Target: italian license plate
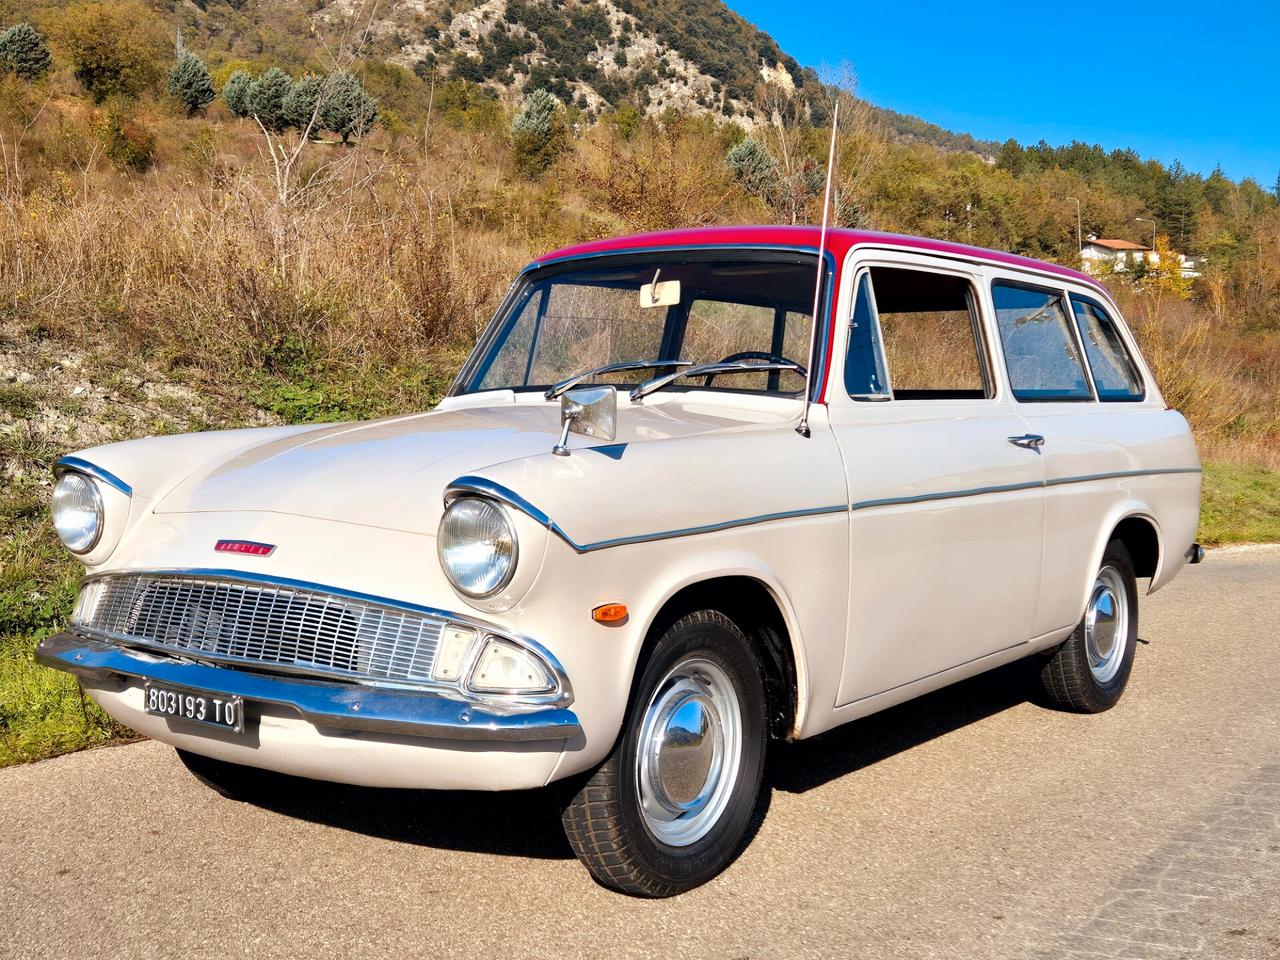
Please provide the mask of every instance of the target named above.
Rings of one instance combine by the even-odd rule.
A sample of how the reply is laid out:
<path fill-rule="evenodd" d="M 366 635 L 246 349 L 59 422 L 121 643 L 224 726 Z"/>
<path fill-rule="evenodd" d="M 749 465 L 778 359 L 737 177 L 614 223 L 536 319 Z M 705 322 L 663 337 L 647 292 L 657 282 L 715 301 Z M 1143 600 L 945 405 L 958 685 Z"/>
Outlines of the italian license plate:
<path fill-rule="evenodd" d="M 231 696 L 148 682 L 144 685 L 144 709 L 147 714 L 197 723 L 236 733 L 242 732 L 244 723 L 243 702 L 239 696 Z"/>

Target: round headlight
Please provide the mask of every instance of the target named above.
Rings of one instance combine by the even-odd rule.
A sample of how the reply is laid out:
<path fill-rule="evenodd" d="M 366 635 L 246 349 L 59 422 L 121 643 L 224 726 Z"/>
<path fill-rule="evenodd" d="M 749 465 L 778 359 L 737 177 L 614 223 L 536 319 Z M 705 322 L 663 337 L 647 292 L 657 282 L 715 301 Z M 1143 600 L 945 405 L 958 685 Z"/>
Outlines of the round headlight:
<path fill-rule="evenodd" d="M 503 508 L 490 501 L 473 497 L 463 497 L 452 502 L 446 509 L 440 524 L 438 540 L 438 550 L 443 569 L 453 586 L 466 596 L 479 599 L 493 596 L 506 586 L 514 573 L 517 557 L 517 534 Z"/>
<path fill-rule="evenodd" d="M 101 536 L 104 515 L 101 496 L 94 482 L 82 474 L 74 472 L 66 472 L 61 475 L 55 484 L 52 500 L 51 512 L 56 532 L 65 546 L 74 553 L 83 554 L 92 550 Z"/>

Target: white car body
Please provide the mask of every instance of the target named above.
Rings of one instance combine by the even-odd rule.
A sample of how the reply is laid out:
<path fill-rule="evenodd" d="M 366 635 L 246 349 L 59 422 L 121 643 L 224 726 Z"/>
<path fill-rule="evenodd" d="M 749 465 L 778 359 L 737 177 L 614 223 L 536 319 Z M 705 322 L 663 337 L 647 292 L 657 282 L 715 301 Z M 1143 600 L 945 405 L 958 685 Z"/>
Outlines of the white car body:
<path fill-rule="evenodd" d="M 1103 550 L 1119 530 L 1152 592 L 1168 583 L 1194 554 L 1201 476 L 1196 450 L 1184 417 L 1168 408 L 1105 290 L 1082 274 L 971 248 L 882 235 L 833 231 L 828 251 L 836 283 L 814 373 L 808 438 L 797 433 L 803 398 L 694 390 L 656 393 L 636 403 L 619 392 L 617 437 L 607 445 L 573 436 L 570 456 L 551 455 L 561 427 L 559 402 L 509 390 L 452 395 L 431 412 L 368 423 L 269 428 L 147 439 L 81 451 L 63 465 L 97 478 L 106 502 L 103 544 L 83 556 L 89 579 L 161 571 L 361 597 L 391 609 L 428 610 L 532 645 L 564 674 L 564 689 L 543 703 L 313 676 L 305 678 L 97 637 L 75 625 L 40 651 L 42 661 L 74 672 L 109 715 L 146 736 L 218 759 L 314 778 L 375 786 L 492 790 L 536 787 L 593 768 L 610 752 L 624 723 L 638 659 L 659 613 L 684 590 L 720 590 L 769 600 L 784 628 L 778 679 L 790 701 L 780 733 L 801 739 L 1063 641 L 1080 621 Z M 995 380 L 990 398 L 857 401 L 841 387 L 844 343 L 859 272 L 875 264 L 953 273 L 973 282 Z M 991 282 L 1002 278 L 1101 300 L 1115 317 L 1146 389 L 1137 403 L 1022 403 L 1013 398 L 993 316 Z M 512 582 L 490 599 L 469 600 L 452 587 L 437 556 L 437 530 L 449 491 L 477 493 L 501 503 L 519 534 L 519 558 Z M 183 686 L 239 692 L 254 711 L 244 734 L 220 732 L 144 712 L 142 682 L 148 676 Z M 813 251 L 817 232 L 740 229 L 630 238 L 565 252 L 563 258 L 607 258 L 621 250 L 782 244 Z M 310 716 L 277 696 L 284 687 L 330 688 L 329 711 L 348 712 L 350 723 Z M 274 545 L 268 556 L 213 552 L 226 539 Z M 445 702 L 447 711 L 415 731 L 413 701 Z M 622 622 L 596 623 L 593 608 L 624 603 L 630 615 Z M 378 724 L 382 698 L 393 698 L 402 724 Z M 1007 442 L 1022 435 L 1044 436 L 1036 450 Z"/>

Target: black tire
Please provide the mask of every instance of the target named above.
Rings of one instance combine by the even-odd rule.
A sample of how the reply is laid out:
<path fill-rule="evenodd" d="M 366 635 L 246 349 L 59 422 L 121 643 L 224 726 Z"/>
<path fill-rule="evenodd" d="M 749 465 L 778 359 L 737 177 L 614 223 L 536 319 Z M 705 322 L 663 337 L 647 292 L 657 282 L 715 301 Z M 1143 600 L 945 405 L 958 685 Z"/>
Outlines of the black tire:
<path fill-rule="evenodd" d="M 175 748 L 179 759 L 191 774 L 204 784 L 226 798 L 234 800 L 244 800 L 254 795 L 261 786 L 263 779 L 271 775 L 256 768 L 232 763 L 198 754 L 179 748 Z"/>
<path fill-rule="evenodd" d="M 1137 644 L 1138 626 L 1138 598 L 1135 573 L 1128 550 L 1120 540 L 1111 540 L 1105 550 L 1085 614 L 1075 631 L 1049 658 L 1041 669 L 1041 681 L 1048 696 L 1055 704 L 1076 712 L 1099 713 L 1109 709 L 1117 703 L 1124 691 L 1130 676 Z M 1097 592 L 1104 584 L 1104 577 L 1111 581 L 1109 586 L 1119 599 L 1116 588 L 1122 588 L 1126 612 L 1123 627 L 1117 627 L 1115 643 L 1124 642 L 1123 650 L 1114 651 L 1119 660 L 1108 660 L 1105 669 L 1100 669 L 1098 654 L 1090 639 L 1090 618 Z M 1119 576 L 1108 575 L 1109 569 Z"/>
<path fill-rule="evenodd" d="M 561 816 L 571 848 L 597 881 L 609 888 L 642 897 L 667 897 L 689 890 L 716 876 L 734 860 L 745 844 L 759 801 L 767 738 L 766 703 L 760 662 L 742 630 L 725 615 L 712 609 L 687 614 L 666 628 L 643 662 L 624 728 L 610 756 L 569 796 Z M 678 675 L 687 668 L 706 685 L 708 699 L 729 680 L 738 706 L 739 738 L 724 732 L 720 743 L 738 742 L 741 746 L 736 774 L 708 775 L 699 795 L 713 782 L 721 785 L 710 792 L 724 799 L 705 805 L 708 811 L 719 808 L 718 814 L 700 814 L 700 823 L 710 825 L 701 837 L 673 845 L 655 833 L 652 819 L 642 806 L 640 783 L 661 767 L 656 760 L 642 774 L 637 751 L 647 716 L 676 716 L 677 708 L 662 715 L 662 704 L 671 704 L 681 683 L 697 697 L 699 688 Z M 730 730 L 730 722 L 715 721 L 715 730 Z M 698 740 L 697 755 L 704 756 L 702 744 L 710 741 L 704 736 Z M 648 790 L 649 804 L 657 803 L 655 790 Z M 681 814 L 671 824 L 688 823 Z M 699 782 L 700 766 L 690 782 Z"/>

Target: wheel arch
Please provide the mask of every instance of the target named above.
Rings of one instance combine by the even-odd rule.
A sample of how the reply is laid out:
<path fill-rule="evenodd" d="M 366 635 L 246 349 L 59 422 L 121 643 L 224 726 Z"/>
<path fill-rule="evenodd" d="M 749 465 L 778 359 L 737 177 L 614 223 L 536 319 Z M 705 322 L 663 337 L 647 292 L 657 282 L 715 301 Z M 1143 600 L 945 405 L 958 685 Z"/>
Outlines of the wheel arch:
<path fill-rule="evenodd" d="M 1130 555 L 1137 577 L 1153 578 L 1157 575 L 1162 557 L 1162 553 L 1159 529 L 1154 519 L 1147 514 L 1133 513 L 1123 518 L 1114 527 L 1107 540 L 1119 539 L 1124 544 Z"/>
<path fill-rule="evenodd" d="M 1131 555 L 1137 578 L 1150 577 L 1154 583 L 1159 575 L 1165 559 L 1160 525 L 1148 505 L 1135 500 L 1122 503 L 1099 525 L 1098 536 L 1084 582 L 1081 586 L 1079 608 L 1082 616 L 1096 574 L 1107 546 L 1114 538 L 1122 541 Z"/>
<path fill-rule="evenodd" d="M 779 583 L 766 569 L 754 564 L 727 566 L 718 563 L 714 568 L 697 573 L 689 573 L 671 584 L 659 602 L 653 606 L 634 665 L 633 679 L 639 675 L 645 656 L 664 628 L 684 614 L 697 609 L 717 609 L 733 619 L 747 634 L 758 653 L 764 673 L 771 736 L 782 739 L 791 737 L 800 727 L 807 701 L 808 685 L 803 651 L 794 611 Z"/>

